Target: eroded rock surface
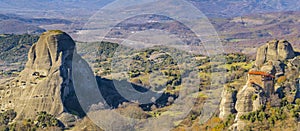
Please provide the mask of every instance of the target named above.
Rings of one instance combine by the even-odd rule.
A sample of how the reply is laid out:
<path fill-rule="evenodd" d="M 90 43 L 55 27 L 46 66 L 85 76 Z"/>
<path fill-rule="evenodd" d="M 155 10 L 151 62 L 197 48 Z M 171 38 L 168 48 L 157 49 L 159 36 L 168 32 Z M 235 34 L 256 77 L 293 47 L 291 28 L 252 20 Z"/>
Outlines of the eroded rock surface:
<path fill-rule="evenodd" d="M 221 119 L 225 119 L 231 114 L 237 113 L 236 112 L 236 111 L 235 107 L 237 91 L 232 89 L 229 88 L 231 87 L 225 87 L 225 89 L 222 93 L 221 99 L 222 98 L 220 105 L 220 110 L 219 108 L 220 112 L 219 116 Z"/>
<path fill-rule="evenodd" d="M 62 118 L 67 115 L 61 115 L 69 112 L 68 105 L 76 106 L 76 97 L 74 91 L 71 74 L 72 70 L 72 61 L 73 55 L 77 55 L 75 49 L 75 44 L 71 37 L 67 34 L 60 31 L 54 30 L 43 33 L 40 37 L 37 43 L 34 44 L 31 48 L 28 55 L 28 60 L 24 69 L 17 78 L 9 82 L 2 85 L 0 92 L 1 99 L 0 100 L 1 105 L 0 106 L 2 110 L 10 109 L 14 109 L 17 113 L 17 119 L 26 119 L 31 118 L 36 116 L 36 112 L 43 111 L 52 114 L 57 117 L 61 116 Z"/>
<path fill-rule="evenodd" d="M 266 103 L 266 100 L 267 98 L 264 90 L 254 87 L 246 85 L 238 92 L 237 96 L 237 100 L 235 106 L 236 111 L 237 109 L 237 114 L 236 116 L 235 123 L 232 128 L 239 130 L 243 130 L 243 129 L 245 125 L 244 121 L 240 120 L 240 118 L 241 116 L 253 111 L 259 110 L 260 107 Z"/>
<path fill-rule="evenodd" d="M 258 48 L 257 52 L 256 61 L 255 65 L 259 67 L 261 66 L 265 63 L 269 61 L 282 61 L 293 58 L 295 57 L 295 53 L 293 49 L 291 44 L 288 41 L 284 40 L 273 40 L 271 41 L 270 41 L 266 44 Z"/>

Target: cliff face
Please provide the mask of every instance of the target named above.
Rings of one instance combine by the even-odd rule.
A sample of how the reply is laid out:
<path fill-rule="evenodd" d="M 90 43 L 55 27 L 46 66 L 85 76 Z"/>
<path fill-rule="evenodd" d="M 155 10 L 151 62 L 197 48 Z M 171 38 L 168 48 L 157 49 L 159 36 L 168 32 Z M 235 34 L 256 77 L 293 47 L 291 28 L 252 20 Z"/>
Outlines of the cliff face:
<path fill-rule="evenodd" d="M 31 48 L 28 55 L 28 62 L 26 63 L 26 67 L 21 76 L 25 76 L 25 73 L 37 73 L 41 76 L 47 76 L 55 70 L 59 69 L 60 66 L 70 67 L 70 63 L 72 59 L 73 53 L 75 48 L 75 44 L 71 37 L 65 33 L 64 32 L 56 31 L 50 31 L 43 33 L 40 37 L 40 38 L 37 43 L 34 44 Z"/>
<path fill-rule="evenodd" d="M 1 99 L 0 100 L 1 105 L 0 107 L 4 110 L 9 109 L 13 109 L 18 113 L 17 119 L 31 118 L 35 116 L 37 111 L 45 111 L 58 117 L 64 113 L 68 113 L 68 107 L 67 109 L 68 102 L 75 102 L 69 99 L 75 98 L 74 87 L 73 87 L 71 74 L 72 68 L 72 59 L 73 55 L 76 55 L 75 48 L 75 44 L 71 37 L 65 33 L 60 31 L 49 31 L 42 34 L 37 42 L 31 48 L 28 55 L 28 60 L 26 64 L 25 68 L 18 77 L 2 86 L 0 92 Z"/>
<path fill-rule="evenodd" d="M 245 125 L 244 121 L 240 120 L 240 118 L 241 116 L 253 111 L 259 110 L 259 109 L 261 106 L 266 104 L 267 98 L 266 93 L 264 90 L 250 86 L 246 85 L 238 92 L 237 96 L 237 100 L 235 104 L 235 108 L 237 111 L 236 117 L 235 119 L 235 123 L 232 127 L 233 129 L 238 130 L 243 130 L 245 126 Z"/>
<path fill-rule="evenodd" d="M 233 90 L 229 88 L 231 87 L 226 87 L 226 88 L 222 93 L 222 97 L 221 95 L 222 99 L 220 105 L 220 109 L 219 109 L 220 111 L 219 118 L 224 119 L 225 119 L 231 114 L 237 113 L 236 112 L 235 105 L 236 101 L 236 97 L 237 93 L 236 90 Z"/>

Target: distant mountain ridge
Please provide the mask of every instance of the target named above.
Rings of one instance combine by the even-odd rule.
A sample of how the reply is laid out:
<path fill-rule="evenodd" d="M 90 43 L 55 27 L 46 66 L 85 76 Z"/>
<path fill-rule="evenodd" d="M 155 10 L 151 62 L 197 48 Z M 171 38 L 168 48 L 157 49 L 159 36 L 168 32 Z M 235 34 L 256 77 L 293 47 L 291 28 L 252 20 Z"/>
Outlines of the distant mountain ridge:
<path fill-rule="evenodd" d="M 0 14 L 0 34 L 22 34 L 26 33 L 31 34 L 39 34 L 44 32 L 47 30 L 40 26 L 46 25 L 50 25 L 61 24 L 68 25 L 72 23 L 71 21 L 63 19 L 53 18 L 33 18 L 21 16 L 14 14 Z"/>
<path fill-rule="evenodd" d="M 0 3 L 0 10 L 3 9 L 7 9 L 26 10 L 55 10 L 62 11 L 79 8 L 84 8 L 89 9 L 87 8 L 93 9 L 97 8 L 102 7 L 107 4 L 113 1 L 115 0 L 96 0 L 92 1 L 80 0 L 62 0 L 64 1 L 58 0 L 46 0 L 42 1 L 38 0 L 29 0 L 25 2 L 25 0 L 17 0 L 13 1 L 7 0 L 2 0 Z"/>
<path fill-rule="evenodd" d="M 298 6 L 300 3 L 298 0 L 288 0 L 290 1 L 282 0 L 225 0 L 227 1 L 221 0 L 186 0 L 193 4 L 209 17 L 231 17 L 244 15 L 248 14 L 259 13 L 273 12 L 284 11 L 295 11 L 300 10 L 300 7 Z M 95 10 L 99 10 L 106 5 L 117 0 L 97 0 L 93 1 L 71 0 L 64 0 L 66 1 L 54 0 L 43 1 L 35 0 L 29 0 L 25 2 L 22 0 L 11 1 L 7 0 L 2 0 L 0 3 L 0 11 L 4 11 L 13 10 L 19 11 L 23 10 L 30 11 L 44 11 L 49 12 L 53 11 L 71 13 L 65 11 L 76 10 L 88 10 L 90 11 Z M 42 6 L 46 4 L 48 6 Z M 129 4 L 127 3 L 121 3 L 124 4 Z M 159 7 L 159 1 L 158 4 Z"/>
<path fill-rule="evenodd" d="M 12 19 L 20 21 L 25 23 L 32 24 L 59 24 L 57 23 L 71 24 L 72 22 L 68 20 L 53 18 L 26 18 L 13 14 L 0 14 L 0 21 L 3 20 L 10 20 Z"/>
<path fill-rule="evenodd" d="M 300 4 L 299 0 L 288 0 L 290 1 L 282 0 L 187 0 L 192 3 L 197 7 L 205 14 L 209 17 L 229 17 L 240 16 L 249 14 L 262 13 L 275 12 L 296 11 L 300 10 L 299 4 Z"/>

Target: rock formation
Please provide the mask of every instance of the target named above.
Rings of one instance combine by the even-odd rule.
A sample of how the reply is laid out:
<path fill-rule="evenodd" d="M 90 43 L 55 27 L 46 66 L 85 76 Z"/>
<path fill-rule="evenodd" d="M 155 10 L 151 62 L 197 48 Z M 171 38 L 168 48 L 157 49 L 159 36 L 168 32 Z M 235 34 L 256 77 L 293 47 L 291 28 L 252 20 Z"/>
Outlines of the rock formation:
<path fill-rule="evenodd" d="M 288 85 L 292 88 L 296 88 L 296 82 L 298 75 L 297 75 L 299 70 L 298 68 L 300 65 L 300 61 L 289 42 L 285 40 L 273 40 L 262 46 L 258 48 L 255 64 L 255 67 L 249 71 L 246 85 L 238 91 L 236 98 L 235 109 L 237 112 L 235 122 L 231 127 L 232 130 L 243 130 L 245 126 L 244 120 L 239 120 L 241 116 L 251 112 L 259 110 L 266 103 L 275 92 L 275 85 L 276 79 L 281 76 L 285 76 L 288 80 Z M 223 95 L 221 103 L 220 109 L 226 108 L 226 104 L 221 104 L 229 98 Z M 220 118 L 223 118 L 224 114 L 224 111 L 220 110 Z M 299 97 L 296 95 L 290 98 L 299 98 L 300 96 L 298 92 Z M 231 113 L 227 111 L 226 114 Z M 226 94 L 226 90 L 225 92 L 222 94 Z"/>
<path fill-rule="evenodd" d="M 28 60 L 26 64 L 25 68 L 18 77 L 2 86 L 0 90 L 0 101 L 1 105 L 0 106 L 2 110 L 10 109 L 14 109 L 17 113 L 17 119 L 31 118 L 35 116 L 37 111 L 45 111 L 59 118 L 65 116 L 71 117 L 68 115 L 62 115 L 69 112 L 68 105 L 73 104 L 73 106 L 76 106 L 76 98 L 73 87 L 71 74 L 72 70 L 72 61 L 73 55 L 77 55 L 75 49 L 75 44 L 71 37 L 67 34 L 60 31 L 54 30 L 43 33 L 40 37 L 37 43 L 34 44 L 31 48 L 28 55 Z"/>
<path fill-rule="evenodd" d="M 237 113 L 236 112 L 235 107 L 237 91 L 233 89 L 230 88 L 232 87 L 225 87 L 225 89 L 222 94 L 221 98 L 222 98 L 220 105 L 220 109 L 219 109 L 220 111 L 219 118 L 224 119 L 225 119 L 231 114 Z"/>
<path fill-rule="evenodd" d="M 241 120 L 240 119 L 241 116 L 246 114 L 250 112 L 258 110 L 261 106 L 266 104 L 267 96 L 265 95 L 266 93 L 264 90 L 250 86 L 246 85 L 238 92 L 237 96 L 237 100 L 235 104 L 235 108 L 237 112 L 236 118 L 235 119 L 235 123 L 233 126 L 233 128 L 239 130 L 243 130 L 245 123 Z"/>
<path fill-rule="evenodd" d="M 291 45 L 288 41 L 284 40 L 272 40 L 274 41 L 269 41 L 267 44 L 262 46 L 258 48 L 257 53 L 256 61 L 255 65 L 258 67 L 262 66 L 265 63 L 269 61 L 283 61 L 287 59 L 291 59 L 291 58 L 295 57 L 295 54 L 293 49 Z"/>

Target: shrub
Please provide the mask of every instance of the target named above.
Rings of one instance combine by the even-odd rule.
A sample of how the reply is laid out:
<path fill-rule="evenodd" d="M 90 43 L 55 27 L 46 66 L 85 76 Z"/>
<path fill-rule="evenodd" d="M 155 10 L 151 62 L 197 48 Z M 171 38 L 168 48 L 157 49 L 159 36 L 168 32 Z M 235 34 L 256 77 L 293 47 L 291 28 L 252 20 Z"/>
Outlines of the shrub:
<path fill-rule="evenodd" d="M 59 126 L 59 122 L 53 115 L 49 114 L 46 113 L 48 112 L 42 111 L 40 112 L 38 112 L 38 114 L 35 120 L 36 122 L 37 120 L 36 126 L 40 128 L 50 127 L 55 126 Z"/>
<path fill-rule="evenodd" d="M 14 110 L 10 109 L 11 110 L 8 110 L 2 113 L 0 113 L 0 126 L 5 125 L 9 125 L 7 124 L 13 121 L 17 114 Z"/>
<path fill-rule="evenodd" d="M 65 33 L 63 31 L 59 30 L 51 30 L 48 32 L 53 33 L 60 34 Z"/>
<path fill-rule="evenodd" d="M 287 79 L 286 76 L 280 76 L 277 80 L 278 85 L 279 84 L 283 84 Z"/>
<path fill-rule="evenodd" d="M 300 106 L 300 99 L 298 97 L 295 101 L 296 104 Z"/>
<path fill-rule="evenodd" d="M 252 99 L 253 101 L 257 99 L 258 97 L 255 93 L 252 97 Z"/>

